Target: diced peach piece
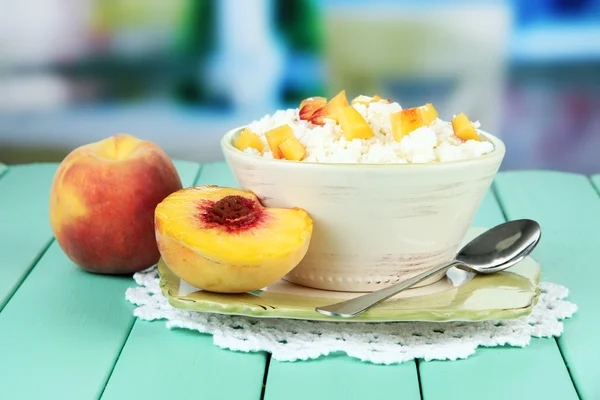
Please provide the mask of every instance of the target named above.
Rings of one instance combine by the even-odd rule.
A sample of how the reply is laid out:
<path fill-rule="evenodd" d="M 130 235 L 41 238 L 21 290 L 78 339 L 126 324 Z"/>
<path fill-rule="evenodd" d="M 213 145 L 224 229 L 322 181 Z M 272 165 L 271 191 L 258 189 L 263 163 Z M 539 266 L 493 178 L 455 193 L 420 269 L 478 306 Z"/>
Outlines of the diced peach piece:
<path fill-rule="evenodd" d="M 299 116 L 301 120 L 310 121 L 313 115 L 317 110 L 321 108 L 327 104 L 327 99 L 323 97 L 311 97 L 304 100 L 300 103 L 299 110 Z"/>
<path fill-rule="evenodd" d="M 279 148 L 279 145 L 284 142 L 291 137 L 295 137 L 292 128 L 287 124 L 275 128 L 265 133 L 265 136 L 274 158 L 279 159 L 285 158 L 283 154 Z"/>
<path fill-rule="evenodd" d="M 262 154 L 264 149 L 264 143 L 257 134 L 256 134 L 246 127 L 240 134 L 233 142 L 234 147 L 235 147 L 241 151 L 243 151 L 248 148 L 253 148 L 257 150 Z"/>
<path fill-rule="evenodd" d="M 297 161 L 302 160 L 306 153 L 305 147 L 302 144 L 295 136 L 289 138 L 283 142 L 279 145 L 279 149 L 285 158 L 285 159 Z"/>
<path fill-rule="evenodd" d="M 377 102 L 391 103 L 389 99 L 384 99 L 380 96 L 376 95 L 372 97 L 363 95 L 358 96 L 352 100 L 351 104 L 353 105 L 358 104 L 362 104 L 368 107 L 370 103 Z"/>
<path fill-rule="evenodd" d="M 423 106 L 420 106 L 419 109 L 423 123 L 426 125 L 430 125 L 433 121 L 435 121 L 438 116 L 437 110 L 434 107 L 431 103 L 428 103 Z"/>
<path fill-rule="evenodd" d="M 365 119 L 353 106 L 349 105 L 341 109 L 338 115 L 340 125 L 345 138 L 349 141 L 355 139 L 366 139 L 374 136 L 373 131 Z"/>
<path fill-rule="evenodd" d="M 456 136 L 466 141 L 469 140 L 474 140 L 479 141 L 481 140 L 475 128 L 468 118 L 464 113 L 462 113 L 453 117 L 452 122 L 453 129 Z"/>
<path fill-rule="evenodd" d="M 312 115 L 311 120 L 312 123 L 318 125 L 324 125 L 324 119 L 331 119 L 339 122 L 337 116 L 340 110 L 344 107 L 348 106 L 348 101 L 346 97 L 345 90 L 343 90 L 340 92 L 326 104 L 320 108 Z"/>
<path fill-rule="evenodd" d="M 407 109 L 404 109 L 398 112 L 390 114 L 392 128 L 392 132 L 395 140 L 399 142 L 405 136 L 411 132 L 425 125 L 422 118 L 421 113 L 418 108 L 411 108 Z"/>

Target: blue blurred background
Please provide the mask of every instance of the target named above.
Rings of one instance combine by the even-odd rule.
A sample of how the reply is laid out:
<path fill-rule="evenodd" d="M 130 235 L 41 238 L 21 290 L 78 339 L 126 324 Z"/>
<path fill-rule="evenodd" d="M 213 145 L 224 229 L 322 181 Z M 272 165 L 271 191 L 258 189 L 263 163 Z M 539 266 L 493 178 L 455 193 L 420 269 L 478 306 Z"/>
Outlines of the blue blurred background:
<path fill-rule="evenodd" d="M 123 131 L 160 144 L 172 157 L 202 162 L 223 159 L 218 142 L 224 132 L 282 107 L 296 107 L 303 98 L 315 95 L 329 96 L 344 88 L 349 96 L 378 94 L 398 101 L 405 107 L 432 101 L 446 120 L 459 111 L 482 123 L 482 128 L 502 137 L 509 149 L 502 169 L 550 168 L 583 173 L 600 173 L 600 0 L 427 1 L 203 0 L 0 0 L 0 162 L 58 161 L 73 148 Z"/>

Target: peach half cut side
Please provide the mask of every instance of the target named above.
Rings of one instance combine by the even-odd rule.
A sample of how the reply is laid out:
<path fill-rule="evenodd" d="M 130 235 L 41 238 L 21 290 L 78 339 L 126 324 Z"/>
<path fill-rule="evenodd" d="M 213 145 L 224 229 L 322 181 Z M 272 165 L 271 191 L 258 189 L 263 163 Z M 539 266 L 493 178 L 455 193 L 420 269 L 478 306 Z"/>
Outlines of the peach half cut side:
<path fill-rule="evenodd" d="M 155 230 L 158 247 L 164 261 L 179 278 L 193 286 L 203 290 L 222 293 L 243 293 L 263 288 L 281 278 L 293 269 L 304 257 L 308 249 L 314 224 L 308 213 L 301 208 L 270 208 L 262 206 L 256 196 L 250 191 L 214 186 L 198 186 L 183 189 L 170 195 L 157 206 L 155 212 Z"/>

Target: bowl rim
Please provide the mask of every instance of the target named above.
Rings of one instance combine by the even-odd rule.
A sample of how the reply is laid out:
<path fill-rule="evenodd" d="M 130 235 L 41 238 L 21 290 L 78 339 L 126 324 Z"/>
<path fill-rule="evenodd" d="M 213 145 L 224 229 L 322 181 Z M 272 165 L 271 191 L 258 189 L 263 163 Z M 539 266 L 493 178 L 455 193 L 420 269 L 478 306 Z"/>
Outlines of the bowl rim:
<path fill-rule="evenodd" d="M 506 150 L 504 142 L 496 136 L 480 129 L 476 129 L 478 133 L 492 143 L 494 147 L 493 151 L 482 156 L 452 161 L 419 163 L 338 163 L 307 161 L 297 161 L 266 158 L 241 151 L 234 147 L 232 143 L 232 139 L 235 134 L 247 127 L 247 124 L 228 130 L 222 137 L 220 141 L 222 150 L 227 160 L 227 152 L 234 156 L 245 158 L 249 161 L 281 166 L 307 166 L 326 168 L 400 168 L 408 169 L 411 168 L 441 168 L 455 166 L 464 166 L 470 164 L 480 164 L 487 161 L 500 159 L 502 161 Z"/>

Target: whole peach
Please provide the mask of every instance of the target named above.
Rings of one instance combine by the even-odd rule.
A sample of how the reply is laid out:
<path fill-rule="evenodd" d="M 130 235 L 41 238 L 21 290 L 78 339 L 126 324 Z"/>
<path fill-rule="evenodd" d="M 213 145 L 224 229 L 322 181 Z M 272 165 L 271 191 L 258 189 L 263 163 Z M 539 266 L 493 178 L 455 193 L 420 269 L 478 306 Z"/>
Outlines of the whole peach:
<path fill-rule="evenodd" d="M 50 223 L 56 239 L 65 254 L 82 269 L 92 272 L 110 274 L 128 274 L 148 268 L 157 262 L 160 257 L 156 242 L 154 227 L 154 212 L 157 205 L 170 194 L 183 188 L 176 168 L 165 152 L 155 144 L 127 134 L 118 134 L 99 141 L 78 147 L 65 157 L 57 169 L 52 184 L 50 198 Z"/>

